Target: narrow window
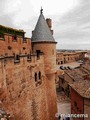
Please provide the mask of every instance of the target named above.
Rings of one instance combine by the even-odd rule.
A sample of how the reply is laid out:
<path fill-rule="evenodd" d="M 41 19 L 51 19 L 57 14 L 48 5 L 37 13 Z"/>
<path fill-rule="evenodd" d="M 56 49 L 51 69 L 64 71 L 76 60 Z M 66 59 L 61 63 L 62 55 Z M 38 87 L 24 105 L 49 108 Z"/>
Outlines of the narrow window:
<path fill-rule="evenodd" d="M 40 70 L 38 74 L 39 80 L 41 79 L 41 74 Z"/>
<path fill-rule="evenodd" d="M 39 60 L 40 54 L 40 50 L 36 50 L 37 57 Z"/>
<path fill-rule="evenodd" d="M 19 55 L 16 55 L 16 60 L 20 60 L 20 59 Z"/>
<path fill-rule="evenodd" d="M 14 55 L 14 63 L 19 63 L 20 61 L 20 56 L 18 55 Z"/>
<path fill-rule="evenodd" d="M 35 73 L 35 83 L 37 80 L 37 73 Z"/>

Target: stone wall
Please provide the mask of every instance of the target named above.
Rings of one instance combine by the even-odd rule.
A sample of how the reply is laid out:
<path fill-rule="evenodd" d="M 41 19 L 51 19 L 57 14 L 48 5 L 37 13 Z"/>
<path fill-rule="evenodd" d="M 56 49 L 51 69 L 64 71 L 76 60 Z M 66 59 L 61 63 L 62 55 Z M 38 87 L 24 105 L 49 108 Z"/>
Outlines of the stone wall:
<path fill-rule="evenodd" d="M 24 40 L 25 39 L 20 36 L 17 36 L 17 37 L 14 41 L 12 37 L 14 36 L 8 34 L 4 34 L 4 38 L 2 38 L 4 39 L 0 38 L 0 56 L 3 55 L 7 55 L 5 56 L 10 55 L 8 56 L 15 54 L 28 54 L 32 51 L 31 48 L 31 40 L 28 38 L 27 38 Z"/>
<path fill-rule="evenodd" d="M 11 115 L 11 120 L 53 120 L 55 119 L 55 115 L 57 111 L 56 94 L 55 82 L 56 62 L 56 47 L 55 43 L 46 43 L 41 44 L 39 43 L 34 46 L 33 47 L 33 52 L 32 49 L 31 41 L 29 38 L 25 38 L 21 36 L 17 36 L 17 39 L 13 39 L 13 35 L 4 33 L 4 38 L 0 38 L 0 100 L 3 104 L 4 105 L 4 109 L 10 113 Z M 44 53 L 38 56 L 37 57 L 36 50 L 39 50 Z"/>
<path fill-rule="evenodd" d="M 22 57 L 20 60 L 20 63 L 14 63 L 14 59 L 12 58 L 7 58 L 6 61 L 4 59 L 0 60 L 0 87 L 1 85 L 0 89 L 3 91 L 0 94 L 1 95 L 0 99 L 4 105 L 5 109 L 10 112 L 15 119 L 16 120 L 28 120 L 26 119 L 33 120 L 49 120 L 48 117 L 48 106 L 47 102 L 46 85 L 46 79 L 44 71 L 44 67 L 43 58 L 44 57 L 40 56 L 40 60 L 37 60 L 36 57 L 34 57 L 32 58 L 32 62 L 27 62 L 27 58 L 26 57 Z M 41 73 L 41 77 L 40 81 L 37 77 L 37 81 L 35 81 L 35 73 L 39 74 L 37 73 L 40 71 Z M 34 65 L 33 63 L 34 60 Z"/>
<path fill-rule="evenodd" d="M 45 73 L 46 75 L 46 86 L 47 96 L 48 110 L 49 116 L 49 120 L 53 120 L 55 119 L 55 115 L 57 112 L 57 108 L 56 103 L 57 105 L 56 100 L 56 90 L 55 81 L 56 65 L 56 43 L 42 42 L 40 43 L 33 43 L 33 49 L 34 51 L 32 52 L 36 52 L 36 50 L 40 50 L 42 53 L 43 51 L 44 57 Z"/>
<path fill-rule="evenodd" d="M 56 71 L 56 47 L 55 43 L 51 43 L 45 42 L 47 43 L 34 43 L 33 45 L 33 49 L 35 53 L 37 49 L 38 50 L 39 50 L 44 53 L 44 58 L 45 68 L 45 72 L 46 74 L 51 73 L 55 73 Z"/>

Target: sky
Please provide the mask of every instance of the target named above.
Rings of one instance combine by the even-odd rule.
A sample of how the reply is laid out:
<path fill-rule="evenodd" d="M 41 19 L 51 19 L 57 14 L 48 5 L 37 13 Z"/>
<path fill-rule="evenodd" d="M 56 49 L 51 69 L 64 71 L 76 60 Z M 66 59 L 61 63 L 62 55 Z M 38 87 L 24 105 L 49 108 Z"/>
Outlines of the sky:
<path fill-rule="evenodd" d="M 57 49 L 90 49 L 90 0 L 49 0 L 0 0 L 0 24 L 3 25 L 19 29 L 23 29 L 26 33 L 27 38 L 28 37 L 31 37 L 32 31 L 34 29 L 38 19 L 40 12 L 41 7 L 42 5 L 44 17 L 47 18 L 51 18 L 52 20 L 53 27 L 52 28 L 54 31 L 54 37 L 57 42 Z"/>

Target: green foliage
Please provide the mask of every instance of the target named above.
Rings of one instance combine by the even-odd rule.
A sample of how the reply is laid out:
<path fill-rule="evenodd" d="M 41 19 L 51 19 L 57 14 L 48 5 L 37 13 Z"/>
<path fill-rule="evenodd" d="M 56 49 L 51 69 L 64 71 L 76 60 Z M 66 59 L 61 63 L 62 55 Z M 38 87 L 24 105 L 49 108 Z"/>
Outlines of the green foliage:
<path fill-rule="evenodd" d="M 0 25 L 0 34 L 6 33 L 14 35 L 24 36 L 24 31 L 18 30 L 11 28 Z"/>

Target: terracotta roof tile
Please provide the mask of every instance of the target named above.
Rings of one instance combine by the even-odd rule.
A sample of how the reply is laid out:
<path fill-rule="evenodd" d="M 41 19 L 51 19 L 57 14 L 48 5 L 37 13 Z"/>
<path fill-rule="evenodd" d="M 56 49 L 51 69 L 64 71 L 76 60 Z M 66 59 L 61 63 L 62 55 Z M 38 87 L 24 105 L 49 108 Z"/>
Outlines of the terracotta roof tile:
<path fill-rule="evenodd" d="M 69 84 L 73 89 L 83 97 L 88 98 L 90 98 L 90 81 L 86 80 L 82 80 L 78 81 L 73 83 L 74 84 Z"/>

